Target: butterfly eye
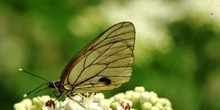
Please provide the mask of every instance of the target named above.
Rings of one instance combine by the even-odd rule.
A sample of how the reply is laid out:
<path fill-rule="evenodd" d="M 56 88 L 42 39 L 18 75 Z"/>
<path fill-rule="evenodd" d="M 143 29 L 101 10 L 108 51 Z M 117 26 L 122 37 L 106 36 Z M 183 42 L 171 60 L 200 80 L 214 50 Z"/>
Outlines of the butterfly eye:
<path fill-rule="evenodd" d="M 54 82 L 49 82 L 48 85 L 48 87 L 52 89 L 55 88 L 56 88 L 56 86 Z"/>

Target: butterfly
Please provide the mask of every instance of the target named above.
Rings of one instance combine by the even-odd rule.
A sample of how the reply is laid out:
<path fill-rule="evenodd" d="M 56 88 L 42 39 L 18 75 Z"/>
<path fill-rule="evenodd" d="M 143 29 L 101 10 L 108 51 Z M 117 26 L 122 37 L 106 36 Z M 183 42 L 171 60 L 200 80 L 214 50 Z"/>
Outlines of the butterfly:
<path fill-rule="evenodd" d="M 131 79 L 132 73 L 132 69 L 134 60 L 134 56 L 133 51 L 134 53 L 135 35 L 135 30 L 134 25 L 130 22 L 121 22 L 114 25 L 109 28 L 92 41 L 86 46 L 75 56 L 71 59 L 64 69 L 60 77 L 60 80 L 56 81 L 52 81 L 48 83 L 48 88 L 51 88 L 55 92 L 59 93 L 57 99 L 64 94 L 69 97 L 74 96 L 74 94 L 89 92 L 96 92 L 105 90 L 109 90 L 120 87 L 123 84 L 127 82 Z"/>

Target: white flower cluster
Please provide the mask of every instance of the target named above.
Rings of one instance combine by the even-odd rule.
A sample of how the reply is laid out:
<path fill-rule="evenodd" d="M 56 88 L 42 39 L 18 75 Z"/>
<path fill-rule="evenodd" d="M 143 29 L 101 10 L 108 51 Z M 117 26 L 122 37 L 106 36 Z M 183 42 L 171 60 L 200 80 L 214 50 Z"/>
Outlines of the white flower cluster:
<path fill-rule="evenodd" d="M 157 94 L 155 92 L 151 91 L 152 92 L 145 91 L 145 88 L 143 87 L 137 87 L 133 90 L 129 90 L 124 93 L 119 93 L 109 99 L 112 100 L 113 100 L 111 104 L 111 108 L 113 108 L 114 110 L 118 109 L 116 110 L 173 110 L 171 104 L 171 103 L 168 99 L 164 98 L 159 98 Z M 119 109 L 120 108 L 122 109 Z"/>
<path fill-rule="evenodd" d="M 31 100 L 32 99 L 25 99 L 22 101 L 18 103 L 14 104 L 14 109 L 17 110 L 173 110 L 171 106 L 171 102 L 168 99 L 164 98 L 159 98 L 156 93 L 152 92 L 147 92 L 144 87 L 137 87 L 133 90 L 129 90 L 124 93 L 119 93 L 112 97 L 108 99 L 105 99 L 103 94 L 102 93 L 98 93 L 89 95 L 75 95 L 74 97 L 68 98 L 67 98 L 63 101 L 56 101 L 54 102 L 55 99 L 48 96 L 36 97 Z"/>

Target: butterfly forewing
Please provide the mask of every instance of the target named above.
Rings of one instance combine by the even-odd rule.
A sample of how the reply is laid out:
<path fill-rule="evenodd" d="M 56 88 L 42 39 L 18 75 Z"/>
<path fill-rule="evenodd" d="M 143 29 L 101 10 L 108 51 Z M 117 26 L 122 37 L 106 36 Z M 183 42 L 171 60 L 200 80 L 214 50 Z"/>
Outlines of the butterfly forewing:
<path fill-rule="evenodd" d="M 135 38 L 135 30 L 133 24 L 129 22 L 122 22 L 112 26 L 91 42 L 82 50 L 74 57 L 72 59 L 65 68 L 61 76 L 61 83 L 65 89 L 75 89 L 75 91 L 79 93 L 82 92 L 94 92 L 104 90 L 108 90 L 119 87 L 124 83 L 129 81 L 131 76 L 134 57 L 133 54 Z"/>

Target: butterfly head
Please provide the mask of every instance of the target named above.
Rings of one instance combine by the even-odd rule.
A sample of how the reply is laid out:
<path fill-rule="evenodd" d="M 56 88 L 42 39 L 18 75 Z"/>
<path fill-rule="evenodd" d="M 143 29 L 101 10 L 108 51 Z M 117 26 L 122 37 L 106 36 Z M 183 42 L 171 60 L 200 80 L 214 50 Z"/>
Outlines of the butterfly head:
<path fill-rule="evenodd" d="M 49 88 L 57 92 L 63 93 L 62 92 L 60 88 L 62 87 L 60 81 L 52 81 L 48 83 L 48 88 Z"/>

